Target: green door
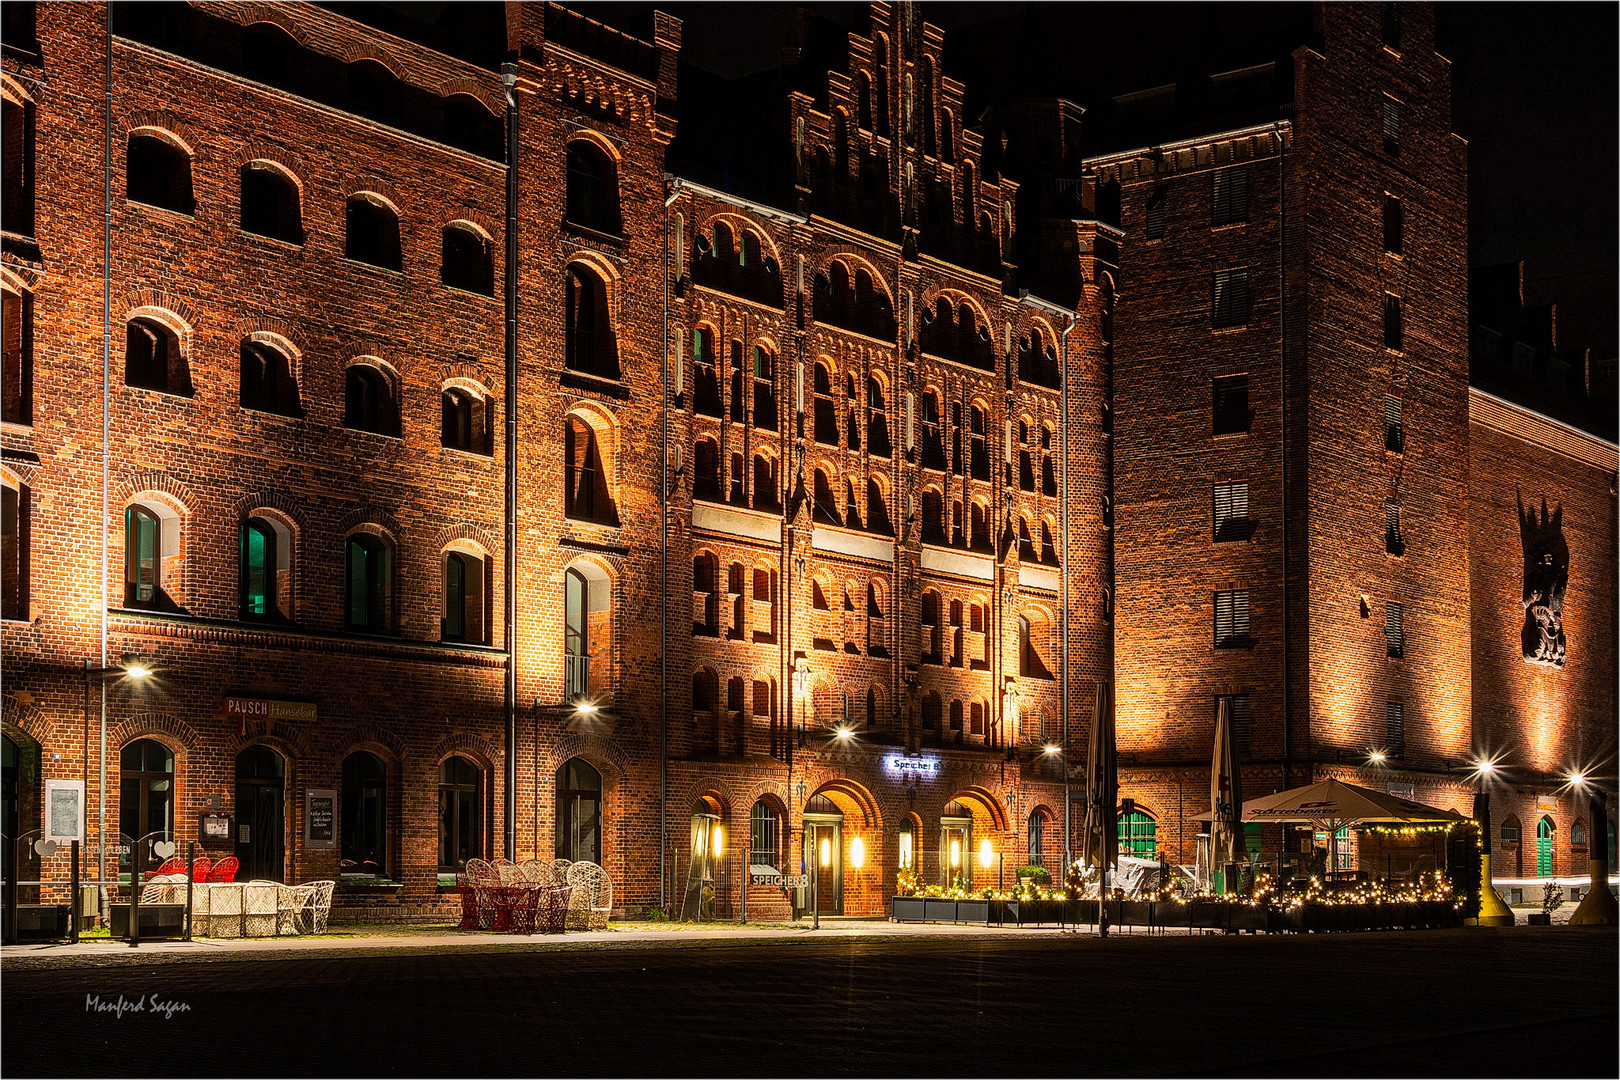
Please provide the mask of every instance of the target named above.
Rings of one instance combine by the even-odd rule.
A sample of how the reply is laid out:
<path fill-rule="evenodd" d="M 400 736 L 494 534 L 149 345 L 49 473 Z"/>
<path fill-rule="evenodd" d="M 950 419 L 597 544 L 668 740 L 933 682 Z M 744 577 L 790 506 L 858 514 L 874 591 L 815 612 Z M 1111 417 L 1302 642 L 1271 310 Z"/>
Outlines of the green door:
<path fill-rule="evenodd" d="M 1544 816 L 1538 824 L 1537 837 L 1536 873 L 1538 877 L 1547 877 L 1553 875 L 1553 838 L 1554 826 L 1550 818 Z"/>

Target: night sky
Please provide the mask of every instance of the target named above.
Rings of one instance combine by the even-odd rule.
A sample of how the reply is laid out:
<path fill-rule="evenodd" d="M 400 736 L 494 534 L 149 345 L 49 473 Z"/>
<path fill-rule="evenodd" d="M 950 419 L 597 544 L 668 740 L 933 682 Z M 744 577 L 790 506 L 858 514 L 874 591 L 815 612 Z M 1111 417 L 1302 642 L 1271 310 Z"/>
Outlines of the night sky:
<path fill-rule="evenodd" d="M 1438 5 L 1440 51 L 1454 63 L 1454 128 L 1470 141 L 1470 261 L 1474 266 L 1524 259 L 1531 301 L 1557 299 L 1560 348 L 1594 347 L 1600 355 L 1615 355 L 1620 319 L 1620 211 L 1619 109 L 1620 6 L 1603 3 L 1455 3 Z M 778 65 L 795 16 L 791 3 L 669 3 L 655 5 L 684 20 L 683 55 L 686 62 L 730 78 Z M 1026 5 L 1015 3 L 924 3 L 923 18 L 947 30 L 947 51 L 976 25 L 1015 13 Z M 628 32 L 646 34 L 652 4 L 578 2 L 568 6 Z M 851 29 L 864 23 L 863 3 L 805 3 L 813 13 Z M 1164 17 L 1165 7 L 1140 4 L 1143 20 Z"/>

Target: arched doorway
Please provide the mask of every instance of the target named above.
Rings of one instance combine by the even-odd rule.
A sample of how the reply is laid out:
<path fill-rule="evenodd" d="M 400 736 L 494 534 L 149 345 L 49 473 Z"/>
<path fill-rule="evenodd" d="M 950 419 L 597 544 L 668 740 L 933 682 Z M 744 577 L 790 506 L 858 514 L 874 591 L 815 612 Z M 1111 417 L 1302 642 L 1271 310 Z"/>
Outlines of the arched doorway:
<path fill-rule="evenodd" d="M 387 773 L 384 761 L 368 751 L 357 751 L 345 757 L 342 767 L 341 866 L 343 873 L 387 878 Z"/>
<path fill-rule="evenodd" d="M 174 755 L 166 746 L 152 739 L 139 739 L 122 748 L 120 764 L 120 832 L 127 838 L 132 851 L 135 842 L 145 840 L 147 845 L 141 854 L 149 865 L 152 856 L 151 843 L 174 840 Z M 120 868 L 127 872 L 130 862 L 130 853 L 121 851 L 119 857 Z"/>
<path fill-rule="evenodd" d="M 843 880 L 843 836 L 844 814 L 832 800 L 825 795 L 818 794 L 807 801 L 803 815 L 803 849 L 805 868 L 811 879 L 808 895 L 810 903 L 806 905 L 810 912 L 827 915 L 841 915 L 844 911 Z"/>
<path fill-rule="evenodd" d="M 0 823 L 0 833 L 10 839 L 18 836 L 21 817 L 21 755 L 19 746 L 8 736 L 0 736 L 3 746 L 3 819 Z"/>
<path fill-rule="evenodd" d="M 566 761 L 558 772 L 556 819 L 556 857 L 576 862 L 602 863 L 602 774 L 585 759 L 576 757 Z"/>
<path fill-rule="evenodd" d="M 705 797 L 697 799 L 692 808 L 690 825 L 689 870 L 681 911 L 682 920 L 712 921 L 715 916 L 717 889 L 717 869 L 723 865 L 724 833 L 720 809 L 715 799 Z"/>
<path fill-rule="evenodd" d="M 236 856 L 240 863 L 238 873 L 243 880 L 284 881 L 285 793 L 285 761 L 281 754 L 266 745 L 254 745 L 243 750 L 236 756 L 235 771 Z"/>
<path fill-rule="evenodd" d="M 961 802 L 953 801 L 944 808 L 940 817 L 939 852 L 940 884 L 948 888 L 959 882 L 965 889 L 972 884 L 972 853 L 973 815 L 971 810 Z"/>
<path fill-rule="evenodd" d="M 1554 872 L 1553 843 L 1555 827 L 1551 817 L 1544 816 L 1538 821 L 1536 847 L 1536 877 L 1550 877 Z"/>

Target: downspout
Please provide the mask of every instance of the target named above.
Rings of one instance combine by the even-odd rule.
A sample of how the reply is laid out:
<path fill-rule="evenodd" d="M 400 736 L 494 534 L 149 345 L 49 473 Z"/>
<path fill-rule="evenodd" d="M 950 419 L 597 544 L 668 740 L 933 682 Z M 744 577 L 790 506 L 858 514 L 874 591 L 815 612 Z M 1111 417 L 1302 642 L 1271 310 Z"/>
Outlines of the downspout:
<path fill-rule="evenodd" d="M 502 64 L 502 80 L 507 102 L 507 153 L 505 245 L 505 431 L 504 582 L 503 595 L 506 657 L 504 697 L 505 735 L 504 849 L 506 858 L 516 862 L 517 772 L 517 650 L 516 591 L 518 398 L 517 316 L 518 300 L 518 166 L 519 124 L 516 92 L 517 64 Z M 540 842 L 537 830 L 534 840 L 537 856 Z M 534 783 L 539 784 L 538 767 Z M 538 807 L 538 787 L 534 796 Z"/>
<path fill-rule="evenodd" d="M 1072 841 L 1069 743 L 1070 687 L 1070 603 L 1069 492 L 1067 435 L 1069 420 L 1069 336 L 1077 323 L 1077 313 L 1070 311 L 1068 315 L 1068 324 L 1061 336 L 1062 370 L 1061 387 L 1063 422 L 1060 428 L 1060 444 L 1062 487 L 1060 510 L 1063 551 L 1060 582 L 1061 606 L 1064 613 L 1061 630 L 1061 727 L 1064 803 L 1063 810 L 1064 832 L 1064 854 L 1063 873 L 1065 882 L 1072 859 Z"/>
<path fill-rule="evenodd" d="M 1288 538 L 1289 534 L 1288 499 L 1288 420 L 1286 337 L 1286 195 L 1284 166 L 1285 146 L 1280 123 L 1273 126 L 1278 143 L 1279 293 L 1279 371 L 1280 393 L 1281 487 L 1280 501 L 1282 577 L 1282 661 L 1283 665 L 1281 695 L 1283 720 L 1282 727 L 1282 784 L 1284 791 L 1290 787 L 1291 746 L 1290 681 L 1290 650 L 1292 641 L 1290 625 Z"/>
<path fill-rule="evenodd" d="M 680 195 L 682 180 L 666 172 L 663 179 L 666 185 L 674 184 L 663 204 L 662 358 L 660 507 L 661 515 L 661 580 L 664 584 L 661 594 L 660 647 L 661 684 L 659 849 L 660 853 L 659 907 L 668 912 L 668 742 L 669 720 L 668 684 L 668 555 L 670 479 L 669 474 L 669 405 L 670 401 L 669 308 L 670 253 L 669 208 Z"/>
<path fill-rule="evenodd" d="M 113 69 L 112 7 L 106 6 L 105 45 L 104 152 L 103 343 L 101 433 L 101 500 L 99 614 L 99 668 L 107 669 L 109 631 L 107 581 L 109 567 L 110 489 L 110 431 L 111 309 L 110 269 L 111 248 Z M 106 679 L 98 679 L 99 695 L 98 810 L 98 882 L 106 880 L 106 841 L 107 791 L 106 740 L 107 716 Z"/>

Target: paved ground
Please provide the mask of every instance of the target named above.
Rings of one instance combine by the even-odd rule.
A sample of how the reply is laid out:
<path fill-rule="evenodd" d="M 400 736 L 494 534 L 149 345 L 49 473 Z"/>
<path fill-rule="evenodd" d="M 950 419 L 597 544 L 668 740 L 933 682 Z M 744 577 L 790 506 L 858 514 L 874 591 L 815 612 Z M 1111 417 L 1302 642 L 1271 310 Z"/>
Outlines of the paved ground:
<path fill-rule="evenodd" d="M 1590 1076 L 1617 1076 L 1617 937 L 1613 929 L 1525 927 L 1321 936 L 1129 936 L 844 923 L 821 930 L 641 931 L 535 939 L 425 936 L 157 946 L 88 945 L 69 955 L 26 947 L 4 952 L 5 1075 L 619 1075 Z"/>

